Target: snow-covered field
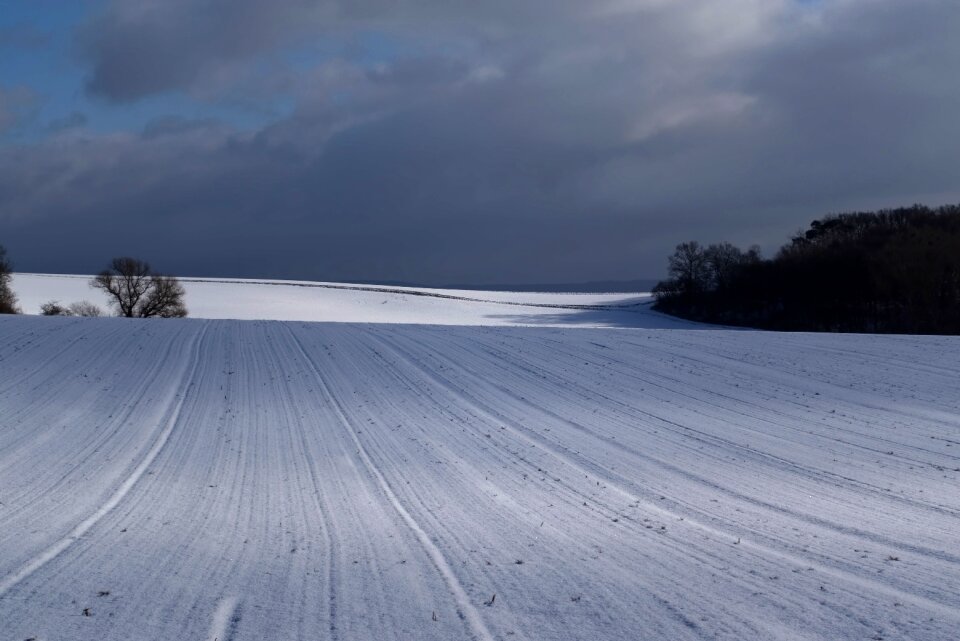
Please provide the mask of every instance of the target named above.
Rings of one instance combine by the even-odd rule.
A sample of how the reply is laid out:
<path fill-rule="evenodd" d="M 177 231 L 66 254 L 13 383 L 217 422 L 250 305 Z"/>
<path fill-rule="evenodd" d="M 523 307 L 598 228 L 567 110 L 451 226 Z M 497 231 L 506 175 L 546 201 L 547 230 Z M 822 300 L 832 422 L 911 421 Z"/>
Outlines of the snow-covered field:
<path fill-rule="evenodd" d="M 784 334 L 714 329 L 672 322 L 640 305 L 614 311 L 604 306 L 625 298 L 595 299 L 580 308 L 528 307 L 500 303 L 572 304 L 554 295 L 469 294 L 483 303 L 383 291 L 300 287 L 300 314 L 319 309 L 336 316 L 343 297 L 355 297 L 345 323 L 0 317 L 0 639 L 109 640 L 654 639 L 958 639 L 960 611 L 960 338 Z M 236 285 L 269 296 L 296 298 L 292 286 Z M 576 327 L 481 327 L 487 320 Z M 196 316 L 205 304 L 192 283 L 186 301 Z M 30 296 L 17 276 L 18 293 L 25 307 Z"/>
<path fill-rule="evenodd" d="M 449 290 L 298 281 L 182 278 L 190 316 L 194 318 L 336 322 L 464 325 L 515 325 L 649 327 L 676 327 L 678 322 L 645 309 L 650 301 L 649 294 L 559 294 Z M 25 314 L 39 314 L 41 304 L 54 299 L 64 304 L 85 299 L 107 309 L 107 300 L 103 294 L 89 286 L 90 276 L 27 274 L 14 274 L 13 285 Z"/>

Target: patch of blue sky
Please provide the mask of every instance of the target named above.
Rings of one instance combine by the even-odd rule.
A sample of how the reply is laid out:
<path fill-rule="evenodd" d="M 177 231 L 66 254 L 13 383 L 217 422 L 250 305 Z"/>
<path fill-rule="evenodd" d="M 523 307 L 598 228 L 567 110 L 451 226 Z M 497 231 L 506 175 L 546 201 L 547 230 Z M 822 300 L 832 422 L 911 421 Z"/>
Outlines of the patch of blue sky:
<path fill-rule="evenodd" d="M 0 27 L 30 25 L 45 30 L 55 30 L 70 29 L 91 13 L 91 11 L 103 5 L 104 0 L 71 0 L 67 2 L 60 0 L 0 0 Z"/>
<path fill-rule="evenodd" d="M 90 71 L 76 50 L 75 33 L 103 1 L 30 0 L 16 1 L 0 0 L 0 89 L 28 89 L 36 97 L 20 123 L 0 137 L 0 143 L 20 144 L 34 142 L 51 134 L 61 123 L 82 119 L 82 125 L 95 132 L 139 131 L 156 119 L 172 115 L 185 120 L 217 120 L 238 129 L 252 129 L 262 125 L 266 120 L 293 108 L 281 98 L 269 109 L 229 100 L 222 103 L 197 100 L 181 92 L 170 92 L 119 105 L 91 95 L 85 90 Z"/>
<path fill-rule="evenodd" d="M 35 96 L 35 103 L 26 118 L 6 136 L 7 140 L 26 140 L 40 136 L 47 120 L 63 119 L 80 110 L 79 105 L 82 100 L 82 68 L 73 51 L 72 33 L 88 14 L 89 9 L 97 3 L 87 2 L 65 2 L 54 0 L 24 0 L 20 1 L 3 1 L 0 12 L 0 86 L 8 90 L 26 88 Z"/>
<path fill-rule="evenodd" d="M 75 33 L 105 0 L 0 0 L 0 33 L 9 35 L 0 39 L 0 88 L 27 87 L 37 98 L 18 126 L 0 136 L 0 143 L 31 143 L 50 135 L 67 122 L 98 133 L 140 131 L 154 120 L 171 116 L 184 120 L 215 120 L 240 130 L 255 130 L 294 111 L 294 97 L 279 90 L 244 95 L 242 90 L 214 98 L 200 99 L 184 91 L 172 91 L 144 98 L 131 103 L 116 104 L 88 93 L 86 83 L 91 70 L 78 54 Z M 457 50 L 458 44 L 377 30 L 327 33 L 260 57 L 251 67 L 265 78 L 280 66 L 298 74 L 329 60 L 345 59 L 369 70 L 401 59 L 432 56 L 453 57 L 467 53 Z M 337 99 L 349 101 L 346 95 Z"/>

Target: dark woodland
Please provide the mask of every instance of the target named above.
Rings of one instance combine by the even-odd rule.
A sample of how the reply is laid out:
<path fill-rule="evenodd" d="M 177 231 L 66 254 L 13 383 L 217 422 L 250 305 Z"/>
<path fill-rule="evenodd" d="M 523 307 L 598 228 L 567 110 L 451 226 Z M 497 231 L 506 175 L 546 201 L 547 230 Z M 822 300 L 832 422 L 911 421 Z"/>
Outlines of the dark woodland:
<path fill-rule="evenodd" d="M 656 309 L 681 317 L 708 322 L 776 330 L 924 334 L 960 334 L 960 204 L 933 208 L 917 205 L 905 208 L 831 215 L 812 222 L 806 231 L 798 233 L 770 259 L 763 259 L 756 248 L 744 252 L 728 242 L 704 247 L 694 241 L 679 245 L 669 260 L 669 278 L 655 286 Z"/>

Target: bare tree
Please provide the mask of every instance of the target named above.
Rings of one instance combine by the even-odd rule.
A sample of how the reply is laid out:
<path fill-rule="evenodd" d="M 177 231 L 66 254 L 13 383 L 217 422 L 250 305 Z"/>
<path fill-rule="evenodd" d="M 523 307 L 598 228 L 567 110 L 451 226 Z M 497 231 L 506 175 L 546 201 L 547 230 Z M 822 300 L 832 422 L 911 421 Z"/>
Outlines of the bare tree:
<path fill-rule="evenodd" d="M 15 314 L 20 312 L 19 308 L 17 304 L 17 299 L 11 287 L 12 273 L 12 266 L 7 257 L 5 248 L 0 244 L 0 314 Z"/>
<path fill-rule="evenodd" d="M 86 300 L 82 300 L 70 304 L 68 310 L 72 315 L 82 317 L 98 317 L 103 316 L 103 312 L 100 307 Z"/>
<path fill-rule="evenodd" d="M 103 271 L 93 279 L 90 286 L 103 290 L 111 299 L 111 304 L 117 308 L 118 315 L 126 317 L 134 317 L 138 306 L 150 287 L 150 268 L 147 263 L 130 257 L 119 257 L 112 260 L 109 268 Z"/>
<path fill-rule="evenodd" d="M 710 284 L 713 290 L 725 290 L 730 287 L 741 269 L 746 265 L 759 263 L 762 259 L 761 251 L 758 245 L 751 246 L 749 250 L 745 252 L 728 242 L 709 245 L 704 252 L 710 277 Z"/>
<path fill-rule="evenodd" d="M 41 304 L 40 308 L 42 316 L 72 316 L 73 314 L 71 310 L 66 306 L 62 305 L 56 300 L 52 300 L 45 303 Z"/>
<path fill-rule="evenodd" d="M 165 318 L 182 317 L 187 317 L 187 310 L 183 301 L 185 290 L 175 277 L 154 274 L 151 278 L 151 288 L 143 300 L 140 310 L 140 317 L 147 317 L 156 316 Z"/>
<path fill-rule="evenodd" d="M 103 316 L 103 311 L 96 305 L 88 301 L 84 300 L 72 303 L 69 305 L 62 305 L 56 300 L 51 300 L 41 305 L 41 315 L 48 316 L 66 316 L 89 317 L 98 317 Z"/>
<path fill-rule="evenodd" d="M 119 316 L 144 318 L 153 317 L 171 318 L 187 316 L 187 310 L 183 302 L 184 290 L 176 278 L 153 273 L 148 263 L 129 257 L 119 257 L 112 260 L 108 269 L 103 271 L 91 281 L 91 286 L 105 292 L 109 297 Z"/>
<path fill-rule="evenodd" d="M 708 260 L 705 250 L 696 240 L 677 245 L 675 252 L 669 259 L 669 276 L 676 282 L 683 295 L 694 296 L 708 289 L 710 284 L 710 272 Z"/>

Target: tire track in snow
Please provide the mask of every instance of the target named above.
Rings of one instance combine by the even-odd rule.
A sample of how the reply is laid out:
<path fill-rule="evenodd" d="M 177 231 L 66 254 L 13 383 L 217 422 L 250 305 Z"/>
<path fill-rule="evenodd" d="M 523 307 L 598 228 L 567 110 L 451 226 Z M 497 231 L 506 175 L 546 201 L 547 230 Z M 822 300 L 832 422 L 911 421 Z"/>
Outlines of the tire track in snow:
<path fill-rule="evenodd" d="M 720 540 L 733 540 L 734 535 L 688 514 L 684 514 L 661 506 L 629 489 L 632 484 L 630 480 L 589 460 L 569 453 L 553 442 L 528 429 L 496 411 L 493 407 L 474 398 L 448 380 L 440 376 L 415 359 L 404 348 L 394 344 L 378 334 L 371 333 L 381 345 L 400 359 L 421 372 L 425 378 L 459 399 L 462 406 L 496 424 L 505 425 L 521 439 L 532 445 L 541 447 L 588 478 L 602 482 L 632 502 L 642 503 L 651 511 L 671 520 L 681 519 L 688 524 Z M 762 556 L 777 558 L 798 566 L 814 567 L 820 572 L 846 583 L 851 583 L 939 613 L 960 621 L 960 612 L 946 604 L 919 594 L 909 592 L 855 573 L 801 556 L 789 551 L 777 549 L 761 542 L 742 540 L 738 545 L 744 549 L 749 549 Z M 568 421 L 544 408 L 537 408 L 559 420 Z M 448 360 L 451 365 L 464 369 L 464 365 Z M 528 406 L 537 407 L 529 401 L 525 401 Z M 572 424 L 582 430 L 587 428 Z"/>
<path fill-rule="evenodd" d="M 771 373 L 771 368 L 741 362 L 729 357 L 700 353 L 694 358 L 679 350 L 671 351 L 660 351 L 675 361 L 683 361 L 700 370 L 704 365 L 729 371 L 734 370 L 743 375 L 770 383 L 774 382 L 797 389 L 806 388 L 817 393 L 843 390 L 844 402 L 856 402 L 860 407 L 901 417 L 907 422 L 914 421 L 918 417 L 928 421 L 939 423 L 952 430 L 959 426 L 956 415 L 938 411 L 914 409 L 912 414 L 895 404 L 879 400 L 876 395 L 839 387 L 832 383 L 823 383 L 785 372 Z M 926 455 L 939 455 L 957 461 L 960 456 L 939 452 L 864 432 L 846 429 L 840 433 L 848 433 L 866 441 L 877 441 L 881 446 L 870 447 L 863 443 L 830 436 L 821 432 L 800 432 L 865 450 L 875 454 L 885 453 L 892 447 L 915 450 Z M 685 394 L 676 389 L 660 386 L 672 393 L 719 408 L 724 408 L 723 401 L 730 401 L 745 405 L 749 404 L 744 399 L 731 397 L 716 390 L 702 388 L 697 391 L 722 399 L 717 402 L 711 402 L 703 398 Z M 919 465 L 934 465 L 927 460 L 901 454 L 900 458 Z M 647 350 L 662 349 L 657 346 L 648 346 L 624 340 L 623 344 Z M 663 376 L 664 379 L 677 385 L 682 385 L 680 378 Z M 783 423 L 774 423 L 784 428 L 799 432 L 796 427 Z M 629 365 L 612 357 L 606 357 L 608 361 L 629 367 Z M 765 407 L 756 403 L 749 403 L 756 410 L 763 411 Z M 924 506 L 939 507 L 925 502 Z M 657 384 L 647 380 L 643 382 L 653 385 Z"/>
<path fill-rule="evenodd" d="M 120 406 L 117 411 L 104 419 L 99 419 L 99 428 L 95 434 L 75 444 L 68 458 L 60 461 L 43 460 L 42 472 L 33 476 L 31 482 L 22 486 L 19 494 L 5 494 L 4 498 L 17 506 L 3 511 L 0 524 L 5 526 L 12 519 L 33 509 L 33 503 L 60 491 L 62 487 L 76 481 L 77 473 L 88 466 L 92 458 L 115 444 L 129 442 L 131 438 L 125 433 L 132 417 L 141 409 L 134 403 Z M 150 365 L 137 367 L 137 383 L 124 393 L 127 398 L 141 399 L 157 387 L 157 377 L 163 373 L 163 364 L 171 361 L 175 343 L 183 335 L 179 333 L 169 339 L 166 347 L 150 357 Z M 0 392 L 0 421 L 19 422 L 22 416 L 43 414 L 49 404 L 56 405 L 65 401 L 57 392 L 58 384 L 54 383 L 44 397 L 37 397 L 36 406 L 26 404 L 10 414 L 3 413 L 3 396 Z M 12 451 L 15 457 L 22 443 L 28 443 L 39 436 L 45 439 L 58 439 L 57 430 L 51 427 L 61 419 L 57 414 L 52 417 L 47 413 L 49 423 L 41 430 L 22 430 L 14 438 L 0 439 L 0 453 L 7 454 Z M 137 345 L 146 330 L 138 328 L 130 341 L 119 342 L 113 338 L 117 332 L 105 333 L 107 340 L 98 340 L 93 344 L 87 344 L 81 356 L 108 351 L 112 345 Z M 74 336 L 69 342 L 71 346 L 88 341 L 87 335 Z M 4 457 L 0 455 L 0 469 L 4 468 Z M 67 350 L 51 350 L 60 354 L 68 354 Z M 47 388 L 48 382 L 37 385 Z M 83 419 L 77 418 L 78 422 L 83 423 Z M 103 491 L 109 490 L 109 484 Z"/>
<path fill-rule="evenodd" d="M 71 342 L 65 349 L 55 350 L 49 350 L 49 354 L 39 359 L 31 360 L 29 370 L 22 371 L 15 377 L 11 377 L 11 381 L 0 389 L 0 395 L 5 394 L 32 377 L 46 369 L 48 365 L 61 359 L 72 349 L 76 347 L 77 343 Z M 18 352 L 30 350 L 41 350 L 51 341 L 47 340 L 56 334 L 64 331 L 64 325 L 60 325 L 58 321 L 54 321 L 46 331 L 42 334 L 38 331 L 36 335 L 30 337 L 31 339 L 20 345 L 16 345 L 12 351 L 5 356 L 0 355 L 0 364 L 14 356 L 21 356 Z M 70 319 L 74 322 L 84 322 L 86 320 Z"/>
<path fill-rule="evenodd" d="M 310 480 L 314 488 L 319 493 L 316 497 L 317 507 L 323 522 L 322 533 L 326 555 L 326 569 L 328 629 L 331 641 L 338 641 L 340 635 L 338 623 L 338 594 L 340 570 L 336 555 L 338 544 L 335 540 L 332 515 L 328 507 L 331 503 L 315 459 L 310 454 L 311 450 L 308 440 L 308 435 L 301 421 L 295 421 L 298 439 L 304 455 Z M 285 324 L 280 326 L 287 328 L 292 338 L 291 342 L 295 350 L 304 356 L 305 365 L 315 371 L 312 361 L 305 354 L 301 344 Z"/>
<path fill-rule="evenodd" d="M 472 633 L 473 638 L 482 641 L 495 641 L 493 637 L 442 553 L 436 545 L 399 500 L 389 483 L 372 460 L 353 427 L 340 402 L 332 392 L 319 368 L 304 347 L 296 333 L 287 325 L 283 325 L 290 333 L 297 348 L 316 377 L 321 390 L 330 402 L 331 406 L 357 448 L 357 452 L 364 464 L 377 481 L 382 491 L 393 507 L 416 537 L 447 585 L 458 606 L 458 614 L 467 624 Z"/>
<path fill-rule="evenodd" d="M 337 594 L 340 574 L 337 560 L 335 555 L 336 549 L 332 527 L 331 513 L 323 506 L 329 502 L 313 458 L 308 455 L 304 457 L 307 461 L 308 472 L 314 487 L 319 491 L 318 507 L 323 523 L 322 532 L 326 554 L 326 569 L 328 628 L 331 641 L 338 641 L 339 637 L 338 616 L 338 601 Z M 308 454 L 310 450 L 304 430 L 299 428 L 299 440 L 304 452 Z"/>
<path fill-rule="evenodd" d="M 721 352 L 712 353 L 704 350 L 702 346 L 695 343 L 680 341 L 665 349 L 652 344 L 646 349 L 657 349 L 675 359 L 688 361 L 696 367 L 703 363 L 725 370 L 733 370 L 745 376 L 756 376 L 759 371 L 764 381 L 795 388 L 802 386 L 811 391 L 833 395 L 841 392 L 846 402 L 854 402 L 862 408 L 885 412 L 901 417 L 906 421 L 913 421 L 918 418 L 940 424 L 949 429 L 956 429 L 958 425 L 956 412 L 936 408 L 912 406 L 908 411 L 899 404 L 884 399 L 882 394 L 870 393 L 864 390 L 842 385 L 834 380 L 821 380 L 810 376 L 798 375 L 783 366 L 742 360 Z M 869 366 L 891 368 L 891 363 L 877 363 Z M 622 344 L 644 348 L 642 344 L 625 341 Z M 686 352 L 694 352 L 698 354 L 697 358 L 687 357 Z M 857 353 L 844 349 L 848 355 Z"/>
<path fill-rule="evenodd" d="M 206 641 L 230 641 L 235 631 L 237 623 L 239 622 L 239 600 L 235 597 L 225 597 L 220 600 L 212 618 L 210 631 Z"/>
<path fill-rule="evenodd" d="M 209 324 L 205 324 L 191 345 L 189 363 L 184 369 L 183 384 L 164 427 L 151 448 L 133 471 L 102 506 L 76 526 L 66 536 L 35 556 L 18 570 L 9 574 L 0 581 L 0 598 L 4 597 L 10 590 L 61 554 L 89 531 L 127 496 L 159 454 L 164 447 L 178 422 L 188 391 L 192 386 L 200 366 L 199 349 Z"/>
<path fill-rule="evenodd" d="M 566 424 L 578 432 L 630 453 L 634 456 L 698 484 L 759 508 L 768 510 L 846 535 L 859 537 L 881 545 L 956 564 L 960 563 L 960 556 L 919 545 L 911 544 L 860 528 L 838 523 L 738 492 L 682 467 L 646 454 L 636 448 L 611 439 L 545 407 L 531 403 L 502 384 L 490 382 L 492 386 L 500 393 L 559 422 Z M 640 410 L 595 390 L 586 388 L 568 379 L 562 378 L 557 382 L 571 389 L 577 388 L 584 396 L 600 398 L 610 407 L 619 407 L 618 414 L 640 420 L 649 419 L 676 428 L 689 439 L 723 449 L 735 450 L 748 457 L 766 463 L 769 469 L 789 469 L 799 476 L 816 483 L 821 483 L 826 479 L 835 479 L 830 483 L 837 488 L 854 487 L 862 493 L 870 493 L 888 500 L 915 508 L 934 511 L 955 518 L 959 512 L 938 504 L 892 495 L 878 487 L 862 481 L 834 473 L 806 467 L 785 458 L 740 444 L 660 415 Z M 491 359 L 507 360 L 508 353 L 485 344 L 481 351 Z M 535 384 L 542 384 L 536 370 L 511 363 L 515 372 L 526 372 L 528 379 Z M 704 400 L 691 394 L 682 394 L 652 380 L 642 379 L 644 383 L 683 396 L 692 401 Z M 791 429 L 787 424 L 765 419 L 768 423 Z M 716 409 L 727 409 L 720 405 L 709 403 Z M 442 356 L 439 351 L 433 350 L 437 356 Z M 571 357 L 576 355 L 566 352 Z"/>
<path fill-rule="evenodd" d="M 403 372 L 396 366 L 396 362 L 387 361 L 376 348 L 371 351 L 377 361 L 376 369 L 381 370 L 406 389 L 405 395 L 421 398 L 426 397 L 439 404 L 439 400 L 428 390 L 432 387 L 445 392 L 444 388 L 425 378 L 416 368 L 405 368 L 410 372 Z M 684 613 L 683 609 L 677 605 L 682 599 L 673 602 L 648 586 L 635 586 L 631 588 L 636 599 L 644 598 L 655 604 L 672 619 L 691 633 L 702 639 L 714 638 L 690 616 Z M 587 501 L 596 501 L 595 497 L 578 489 L 571 484 L 556 478 L 555 482 L 574 499 L 568 504 L 579 506 L 582 500 L 585 507 Z M 571 535 L 562 529 L 554 530 L 555 541 L 564 540 L 570 546 L 585 546 L 583 537 Z M 482 418 L 491 425 L 504 426 L 504 421 L 500 420 L 490 421 L 490 415 L 473 411 L 467 413 L 471 419 Z M 615 515 L 622 517 L 621 509 L 606 503 L 596 503 L 606 511 L 605 519 Z M 515 459 L 529 465 L 536 465 L 519 453 L 506 448 L 509 453 L 503 460 Z M 455 530 L 447 529 L 447 536 L 463 548 L 472 550 L 471 545 L 463 543 Z M 469 405 L 461 404 L 462 398 L 456 397 L 457 409 L 476 409 Z M 369 333 L 363 336 L 367 339 L 372 338 L 379 343 L 382 340 Z M 416 499 L 425 503 L 415 490 L 410 490 Z M 556 455 L 548 448 L 542 448 L 547 456 Z M 639 527 L 633 532 L 637 534 L 645 534 L 646 530 Z M 528 444 L 531 442 L 520 434 L 518 440 Z M 495 495 L 509 492 L 509 490 L 498 488 Z M 482 456 L 487 447 L 481 447 L 476 453 Z M 470 419 L 461 424 L 472 427 Z M 391 351 L 390 345 L 383 345 L 384 350 Z M 358 347 L 367 347 L 363 342 L 357 342 Z M 487 484 L 495 487 L 495 484 L 486 479 Z M 582 468 L 574 468 L 583 473 Z M 593 475 L 591 479 L 599 478 Z M 604 487 L 608 486 L 604 480 Z"/>

